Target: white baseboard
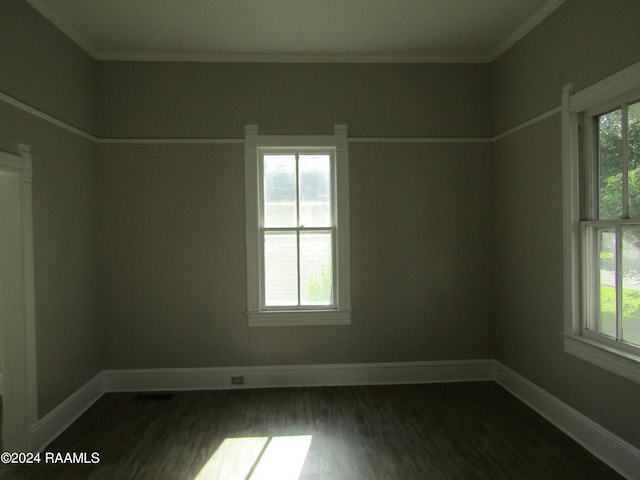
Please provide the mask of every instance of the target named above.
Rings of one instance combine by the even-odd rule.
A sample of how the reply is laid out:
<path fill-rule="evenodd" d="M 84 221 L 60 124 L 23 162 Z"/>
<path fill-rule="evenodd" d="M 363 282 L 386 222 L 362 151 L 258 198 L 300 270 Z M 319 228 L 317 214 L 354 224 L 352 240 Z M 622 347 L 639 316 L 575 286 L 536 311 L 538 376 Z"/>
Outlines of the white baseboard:
<path fill-rule="evenodd" d="M 65 430 L 90 407 L 105 393 L 102 376 L 101 372 L 75 392 L 45 416 L 30 426 L 29 431 L 29 446 L 31 451 L 41 451 Z"/>
<path fill-rule="evenodd" d="M 493 380 L 493 360 L 469 360 L 463 361 L 377 363 L 359 364 L 298 365 L 200 368 L 169 369 L 109 370 L 103 371 L 105 390 L 110 392 L 129 391 L 167 391 L 244 388 L 290 387 L 301 386 L 325 386 L 449 382 Z M 231 385 L 231 377 L 244 376 L 244 385 Z"/>
<path fill-rule="evenodd" d="M 640 450 L 623 440 L 520 375 L 496 361 L 495 368 L 495 381 L 538 413 L 594 455 L 626 478 L 632 480 L 640 480 Z"/>
<path fill-rule="evenodd" d="M 45 416 L 30 426 L 29 433 L 30 450 L 41 451 L 99 399 L 106 392 L 168 391 L 243 388 L 382 384 L 475 381 L 493 381 L 493 360 L 457 361 L 322 365 L 231 367 L 163 369 L 107 370 L 97 375 Z M 244 376 L 244 385 L 232 386 L 229 379 L 233 376 Z"/>
<path fill-rule="evenodd" d="M 463 361 L 411 362 L 355 364 L 259 366 L 167 369 L 104 370 L 30 428 L 30 445 L 32 451 L 41 451 L 106 392 L 166 391 L 307 386 L 334 386 L 478 381 L 495 381 L 619 473 L 629 479 L 640 479 L 640 450 L 621 439 L 502 364 L 493 360 L 469 360 Z M 230 385 L 231 377 L 244 376 L 244 385 Z"/>
<path fill-rule="evenodd" d="M 161 369 L 105 370 L 97 375 L 45 416 L 29 428 L 30 445 L 31 451 L 41 451 L 68 427 L 105 393 L 116 392 L 167 391 L 308 386 L 321 386 L 391 384 L 479 381 L 492 381 L 494 360 L 469 360 L 463 361 L 411 362 L 362 364 L 300 365 Z M 231 385 L 231 376 L 244 376 L 244 385 Z"/>

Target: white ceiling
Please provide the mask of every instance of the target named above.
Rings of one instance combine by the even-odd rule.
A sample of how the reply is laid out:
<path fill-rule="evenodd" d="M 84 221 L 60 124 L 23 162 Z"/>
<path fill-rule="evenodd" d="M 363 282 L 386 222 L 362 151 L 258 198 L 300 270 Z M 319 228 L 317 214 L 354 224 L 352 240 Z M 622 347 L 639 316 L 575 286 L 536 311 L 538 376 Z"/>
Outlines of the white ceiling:
<path fill-rule="evenodd" d="M 522 37 L 565 1 L 563 0 L 26 0 L 95 58 L 106 60 L 299 61 L 376 62 L 490 62 Z"/>

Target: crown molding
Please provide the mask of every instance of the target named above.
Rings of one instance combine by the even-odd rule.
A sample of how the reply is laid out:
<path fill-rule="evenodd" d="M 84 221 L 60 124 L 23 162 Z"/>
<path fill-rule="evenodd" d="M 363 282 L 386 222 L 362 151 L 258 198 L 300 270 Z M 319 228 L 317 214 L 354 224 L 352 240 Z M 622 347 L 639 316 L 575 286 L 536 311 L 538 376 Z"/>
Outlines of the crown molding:
<path fill-rule="evenodd" d="M 391 64 L 450 63 L 486 63 L 487 57 L 480 55 L 405 55 L 401 54 L 393 55 L 341 54 L 232 54 L 214 53 L 190 54 L 172 53 L 174 54 L 152 52 L 148 53 L 128 52 L 114 52 L 105 51 L 96 53 L 95 58 L 100 61 L 162 62 L 190 62 L 213 63 L 355 63 L 387 63 Z"/>
<path fill-rule="evenodd" d="M 331 54 L 327 53 L 315 54 L 274 54 L 196 53 L 172 53 L 99 50 L 72 26 L 66 22 L 43 0 L 25 0 L 30 5 L 94 59 L 100 61 L 175 62 L 232 63 L 355 63 L 424 64 L 433 63 L 437 64 L 454 63 L 491 63 L 525 36 L 561 5 L 566 0 L 554 0 L 541 9 L 513 32 L 504 42 L 488 54 Z"/>

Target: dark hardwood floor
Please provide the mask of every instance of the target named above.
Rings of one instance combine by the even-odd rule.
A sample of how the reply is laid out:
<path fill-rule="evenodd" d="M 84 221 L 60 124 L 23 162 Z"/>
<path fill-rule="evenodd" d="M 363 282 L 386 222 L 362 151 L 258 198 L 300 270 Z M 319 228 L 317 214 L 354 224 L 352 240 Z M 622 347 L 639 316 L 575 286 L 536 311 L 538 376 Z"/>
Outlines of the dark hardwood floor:
<path fill-rule="evenodd" d="M 199 480 L 203 478 L 242 479 L 409 479 L 618 479 L 622 478 L 494 382 L 419 385 L 303 388 L 181 392 L 162 396 L 138 396 L 134 394 L 107 394 L 47 448 L 48 452 L 76 452 L 99 453 L 99 464 L 1 466 L 1 479 L 144 479 Z M 269 466 L 274 467 L 271 477 L 267 471 Z"/>

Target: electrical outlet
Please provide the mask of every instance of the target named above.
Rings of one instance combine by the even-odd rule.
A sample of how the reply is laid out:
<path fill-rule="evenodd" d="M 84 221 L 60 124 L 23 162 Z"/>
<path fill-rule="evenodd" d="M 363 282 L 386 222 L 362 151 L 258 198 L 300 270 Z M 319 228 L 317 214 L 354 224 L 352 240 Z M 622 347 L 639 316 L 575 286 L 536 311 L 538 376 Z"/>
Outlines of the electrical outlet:
<path fill-rule="evenodd" d="M 243 385 L 244 383 L 244 377 L 242 376 L 233 376 L 235 377 L 231 377 L 231 384 L 234 385 Z"/>

